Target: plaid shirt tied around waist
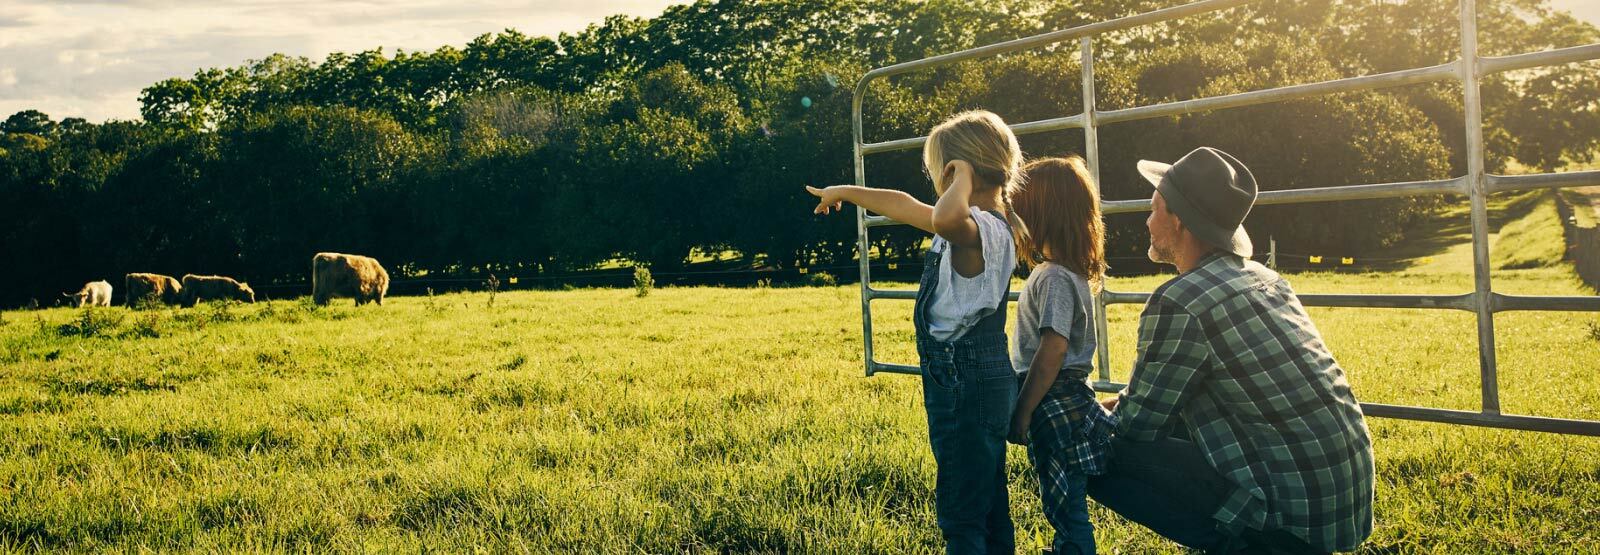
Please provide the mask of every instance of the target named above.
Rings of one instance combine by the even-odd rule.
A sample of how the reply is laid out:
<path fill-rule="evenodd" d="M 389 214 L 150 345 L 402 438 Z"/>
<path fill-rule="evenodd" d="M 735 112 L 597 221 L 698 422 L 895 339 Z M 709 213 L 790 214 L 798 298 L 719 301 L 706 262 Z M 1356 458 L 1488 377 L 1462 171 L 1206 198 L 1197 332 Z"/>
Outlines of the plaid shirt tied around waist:
<path fill-rule="evenodd" d="M 1033 412 L 1028 436 L 1030 444 L 1046 446 L 1058 455 L 1051 460 L 1062 467 L 1054 470 L 1059 473 L 1076 473 L 1090 476 L 1104 474 L 1110 462 L 1111 453 L 1110 442 L 1117 425 L 1117 419 L 1097 402 L 1093 391 L 1086 382 L 1087 374 L 1062 369 L 1062 373 Z"/>

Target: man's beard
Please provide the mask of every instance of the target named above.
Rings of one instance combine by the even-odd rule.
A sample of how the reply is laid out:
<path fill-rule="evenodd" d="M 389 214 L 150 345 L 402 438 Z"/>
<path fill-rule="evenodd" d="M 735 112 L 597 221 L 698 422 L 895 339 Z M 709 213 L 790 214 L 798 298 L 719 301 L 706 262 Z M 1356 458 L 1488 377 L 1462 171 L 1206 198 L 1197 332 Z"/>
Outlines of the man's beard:
<path fill-rule="evenodd" d="M 1168 264 L 1172 263 L 1170 253 L 1158 248 L 1156 244 L 1153 241 L 1147 251 L 1148 258 L 1153 262 L 1160 264 Z"/>

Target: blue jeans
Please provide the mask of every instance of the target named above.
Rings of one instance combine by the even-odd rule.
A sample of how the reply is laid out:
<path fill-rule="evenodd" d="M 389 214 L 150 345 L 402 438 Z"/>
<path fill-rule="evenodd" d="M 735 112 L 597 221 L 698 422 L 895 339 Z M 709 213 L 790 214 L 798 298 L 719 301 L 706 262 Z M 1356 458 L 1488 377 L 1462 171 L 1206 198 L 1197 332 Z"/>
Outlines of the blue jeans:
<path fill-rule="evenodd" d="M 1087 475 L 1076 472 L 1055 472 L 1047 458 L 1053 455 L 1046 449 L 1030 445 L 1029 452 L 1038 473 L 1040 492 L 1044 513 L 1054 530 L 1052 546 L 1055 555 L 1092 555 L 1096 553 L 1095 540 L 1087 506 Z"/>
<path fill-rule="evenodd" d="M 1148 442 L 1119 439 L 1112 442 L 1114 458 L 1107 473 L 1088 478 L 1088 492 L 1096 501 L 1124 517 L 1184 546 L 1211 551 L 1225 550 L 1229 540 L 1217 527 L 1212 515 L 1228 493 L 1231 486 L 1224 477 L 1215 471 L 1195 444 L 1182 439 L 1166 438 Z"/>
<path fill-rule="evenodd" d="M 1197 445 L 1185 439 L 1169 437 L 1148 442 L 1117 439 L 1113 441 L 1114 459 L 1107 474 L 1088 478 L 1088 493 L 1098 502 L 1130 520 L 1182 545 L 1215 554 L 1307 554 L 1324 553 L 1285 531 L 1277 530 L 1265 532 L 1247 529 L 1237 536 L 1227 534 L 1219 529 L 1212 515 L 1234 486 L 1212 468 Z"/>
<path fill-rule="evenodd" d="M 1016 381 L 1006 351 L 1004 335 L 997 341 L 982 341 L 976 345 L 930 342 L 923 345 L 922 361 L 924 401 L 933 453 L 937 464 L 935 503 L 938 524 L 945 540 L 947 554 L 1014 553 L 1014 527 L 1010 518 L 1006 473 L 1006 436 L 1016 395 Z"/>

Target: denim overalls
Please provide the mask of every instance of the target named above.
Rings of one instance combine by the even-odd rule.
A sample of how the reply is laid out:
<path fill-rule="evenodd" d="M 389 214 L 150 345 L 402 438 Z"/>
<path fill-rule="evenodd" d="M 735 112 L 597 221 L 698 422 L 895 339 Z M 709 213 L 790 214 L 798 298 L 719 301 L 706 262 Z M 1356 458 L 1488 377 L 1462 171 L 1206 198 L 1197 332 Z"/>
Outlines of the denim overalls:
<path fill-rule="evenodd" d="M 946 542 L 946 553 L 1012 553 L 1014 549 L 1014 529 L 1010 517 L 1005 469 L 1006 437 L 1017 393 L 1017 381 L 1010 361 L 1005 327 L 1010 275 L 1003 276 L 1007 283 L 1006 293 L 996 300 L 996 310 L 954 341 L 940 341 L 930 336 L 926 313 L 939 280 L 941 254 L 930 248 L 926 255 L 913 314 L 931 445 L 937 465 L 935 504 L 938 524 Z"/>

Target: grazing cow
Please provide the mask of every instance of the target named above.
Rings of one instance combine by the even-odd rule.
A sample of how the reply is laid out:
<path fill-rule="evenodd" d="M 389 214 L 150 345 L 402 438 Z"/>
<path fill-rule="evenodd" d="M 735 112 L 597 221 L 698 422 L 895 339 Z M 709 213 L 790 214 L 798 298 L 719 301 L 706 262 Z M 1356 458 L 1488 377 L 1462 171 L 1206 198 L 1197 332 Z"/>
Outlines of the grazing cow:
<path fill-rule="evenodd" d="M 242 283 L 228 277 L 216 276 L 200 276 L 189 274 L 182 277 L 181 296 L 185 307 L 193 307 L 198 301 L 228 299 L 250 303 L 254 303 L 254 293 L 247 283 Z"/>
<path fill-rule="evenodd" d="M 146 273 L 130 273 L 125 276 L 125 289 L 127 297 L 127 306 L 133 307 L 142 302 L 159 302 L 166 305 L 176 305 L 182 302 L 181 292 L 182 287 L 177 279 L 166 275 Z"/>
<path fill-rule="evenodd" d="M 377 260 L 365 256 L 323 252 L 316 254 L 313 259 L 313 300 L 319 305 L 326 305 L 332 297 L 353 297 L 357 306 L 369 301 L 375 302 L 381 306 L 389 284 L 389 275 Z"/>
<path fill-rule="evenodd" d="M 76 293 L 62 293 L 63 297 L 70 298 L 74 308 L 85 306 L 109 307 L 112 294 L 112 287 L 109 282 L 102 280 L 87 283 Z"/>

